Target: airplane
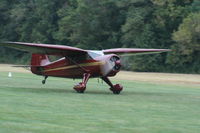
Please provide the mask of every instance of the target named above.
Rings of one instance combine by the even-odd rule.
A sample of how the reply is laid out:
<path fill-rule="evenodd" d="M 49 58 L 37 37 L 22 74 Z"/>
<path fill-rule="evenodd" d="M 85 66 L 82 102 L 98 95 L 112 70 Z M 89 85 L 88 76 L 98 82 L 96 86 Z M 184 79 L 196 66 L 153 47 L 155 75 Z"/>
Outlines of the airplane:
<path fill-rule="evenodd" d="M 171 50 L 167 49 L 150 49 L 128 48 L 119 48 L 100 50 L 86 50 L 74 47 L 62 45 L 44 44 L 31 43 L 17 42 L 2 42 L 0 45 L 1 46 L 17 49 L 23 51 L 29 52 L 32 54 L 31 59 L 31 64 L 28 66 L 33 74 L 44 76 L 43 84 L 45 84 L 46 80 L 49 76 L 57 77 L 70 78 L 76 79 L 77 78 L 82 78 L 82 82 L 81 82 L 74 86 L 74 90 L 79 93 L 84 93 L 89 78 L 100 78 L 104 81 L 110 86 L 110 90 L 115 94 L 119 94 L 123 90 L 123 86 L 119 84 L 113 85 L 109 78 L 116 75 L 120 70 L 122 66 L 120 58 L 122 56 L 128 56 L 136 54 L 148 54 L 166 52 Z M 49 59 L 49 55 L 54 56 L 60 56 L 61 58 L 55 61 L 51 62 Z"/>

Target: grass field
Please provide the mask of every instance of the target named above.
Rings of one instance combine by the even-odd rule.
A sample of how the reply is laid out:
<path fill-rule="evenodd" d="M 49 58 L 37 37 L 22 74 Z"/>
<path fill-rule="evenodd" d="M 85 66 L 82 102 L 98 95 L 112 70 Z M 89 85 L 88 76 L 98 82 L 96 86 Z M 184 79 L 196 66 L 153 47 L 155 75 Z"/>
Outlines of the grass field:
<path fill-rule="evenodd" d="M 98 83 L 96 79 L 91 79 L 88 84 L 85 94 L 78 94 L 72 89 L 74 84 L 78 83 L 81 80 L 76 80 L 57 78 L 49 78 L 46 85 L 41 85 L 42 77 L 36 76 L 24 71 L 16 71 L 15 69 L 0 65 L 0 133 L 29 133 L 33 132 L 40 133 L 114 133 L 199 133 L 200 131 L 200 79 L 196 79 L 200 75 L 176 75 L 154 74 L 154 76 L 148 79 L 148 75 L 143 73 L 137 77 L 144 79 L 133 81 L 129 79 L 134 79 L 134 74 L 125 72 L 116 78 L 113 79 L 115 83 L 121 83 L 124 87 L 124 91 L 119 95 L 113 95 L 108 89 L 109 87 L 105 84 Z M 11 78 L 8 77 L 8 71 L 12 71 L 13 77 Z M 161 79 L 158 82 L 151 80 L 155 78 Z M 165 82 L 163 76 L 168 76 L 168 77 Z M 126 80 L 126 74 L 129 80 Z"/>

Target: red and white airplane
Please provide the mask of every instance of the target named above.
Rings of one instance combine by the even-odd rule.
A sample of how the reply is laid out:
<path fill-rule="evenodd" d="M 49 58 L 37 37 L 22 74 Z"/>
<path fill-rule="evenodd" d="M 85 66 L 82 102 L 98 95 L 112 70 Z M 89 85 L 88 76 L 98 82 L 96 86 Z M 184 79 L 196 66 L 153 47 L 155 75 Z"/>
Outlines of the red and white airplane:
<path fill-rule="evenodd" d="M 31 52 L 32 56 L 30 68 L 31 68 L 31 72 L 35 74 L 44 76 L 46 78 L 42 82 L 44 85 L 48 76 L 68 78 L 82 78 L 82 82 L 74 86 L 74 89 L 79 93 L 84 93 L 89 78 L 94 78 L 99 77 L 103 80 L 110 86 L 110 90 L 115 94 L 119 94 L 123 89 L 122 85 L 118 84 L 113 85 L 108 77 L 115 76 L 120 70 L 121 66 L 120 55 L 148 54 L 164 52 L 171 51 L 168 49 L 146 49 L 124 48 L 108 49 L 99 51 L 89 50 L 85 50 L 78 48 L 67 46 L 62 45 L 40 44 L 33 43 L 13 42 L 4 42 L 0 44 L 0 46 L 3 46 L 17 49 L 23 51 Z M 53 55 L 63 57 L 58 60 L 50 62 L 48 55 Z"/>

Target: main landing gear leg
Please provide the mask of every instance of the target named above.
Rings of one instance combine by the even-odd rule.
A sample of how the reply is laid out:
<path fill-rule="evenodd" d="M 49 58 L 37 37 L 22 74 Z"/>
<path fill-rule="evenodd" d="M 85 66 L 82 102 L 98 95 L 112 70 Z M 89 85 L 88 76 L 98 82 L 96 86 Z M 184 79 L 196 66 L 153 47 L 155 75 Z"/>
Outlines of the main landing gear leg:
<path fill-rule="evenodd" d="M 109 79 L 107 78 L 109 77 L 102 77 L 102 78 L 111 88 L 110 89 L 113 93 L 114 94 L 120 94 L 120 93 L 123 89 L 122 85 L 119 84 L 113 85 Z"/>
<path fill-rule="evenodd" d="M 74 86 L 74 90 L 75 90 L 79 93 L 84 93 L 85 89 L 86 89 L 86 85 L 90 77 L 90 74 L 89 73 L 85 73 L 83 76 L 83 78 L 82 82 L 81 82 L 77 85 Z"/>
<path fill-rule="evenodd" d="M 48 76 L 45 76 L 44 80 L 42 80 L 42 84 L 45 84 L 46 82 L 46 78 L 47 80 Z"/>

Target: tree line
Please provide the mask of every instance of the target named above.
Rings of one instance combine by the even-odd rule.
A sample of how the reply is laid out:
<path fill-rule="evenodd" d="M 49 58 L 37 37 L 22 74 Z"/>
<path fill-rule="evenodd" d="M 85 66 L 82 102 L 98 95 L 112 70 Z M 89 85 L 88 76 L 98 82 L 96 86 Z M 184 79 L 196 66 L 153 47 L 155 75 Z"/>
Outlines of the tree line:
<path fill-rule="evenodd" d="M 124 69 L 136 71 L 176 72 L 185 73 L 200 73 L 200 0 L 0 0 L 0 41 L 15 41 L 41 43 L 59 44 L 72 46 L 87 49 L 94 49 L 99 50 L 103 49 L 123 47 L 132 48 L 163 48 L 172 49 L 173 52 L 154 55 L 143 55 L 123 58 L 124 65 Z M 29 61 L 30 55 L 26 53 L 6 48 L 0 47 L 0 62 L 5 63 L 24 63 Z"/>

